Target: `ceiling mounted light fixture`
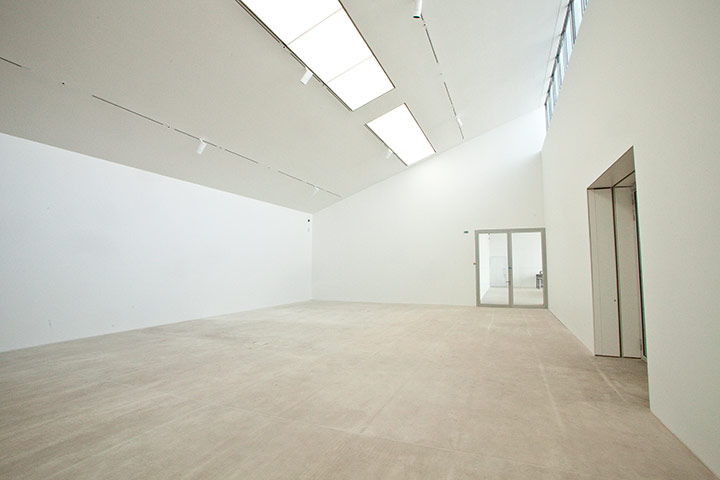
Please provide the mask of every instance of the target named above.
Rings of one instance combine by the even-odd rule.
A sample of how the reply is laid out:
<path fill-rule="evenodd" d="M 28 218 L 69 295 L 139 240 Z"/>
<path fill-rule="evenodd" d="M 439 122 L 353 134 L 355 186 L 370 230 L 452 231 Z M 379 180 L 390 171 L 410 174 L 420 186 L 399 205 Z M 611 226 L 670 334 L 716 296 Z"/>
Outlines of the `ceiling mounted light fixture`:
<path fill-rule="evenodd" d="M 300 80 L 303 85 L 307 85 L 307 84 L 312 77 L 313 75 L 312 71 L 307 68 L 306 68 L 304 73 Z"/>
<path fill-rule="evenodd" d="M 366 125 L 406 165 L 410 165 L 431 155 L 436 152 L 405 103 L 366 124 Z"/>
<path fill-rule="evenodd" d="M 394 86 L 353 22 L 338 0 L 316 0 L 303 2 L 295 0 L 237 0 L 291 50 L 293 54 L 351 110 L 355 110 L 394 88 Z"/>
<path fill-rule="evenodd" d="M 463 125 L 463 123 L 459 115 L 458 114 L 455 118 L 456 121 L 459 127 L 462 127 Z"/>
<path fill-rule="evenodd" d="M 199 155 L 201 155 L 204 151 L 207 145 L 207 143 L 202 139 L 199 140 L 199 145 L 197 146 L 196 153 Z"/>
<path fill-rule="evenodd" d="M 422 12 L 423 0 L 415 0 L 415 3 L 413 11 L 413 18 L 418 18 L 416 19 L 422 18 Z"/>

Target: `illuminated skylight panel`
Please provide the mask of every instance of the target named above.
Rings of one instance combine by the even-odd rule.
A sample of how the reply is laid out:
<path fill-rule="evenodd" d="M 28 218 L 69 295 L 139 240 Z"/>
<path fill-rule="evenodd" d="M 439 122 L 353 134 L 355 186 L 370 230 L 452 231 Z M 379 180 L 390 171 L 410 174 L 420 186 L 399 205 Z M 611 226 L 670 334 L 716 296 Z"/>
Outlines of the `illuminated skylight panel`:
<path fill-rule="evenodd" d="M 314 74 L 317 78 L 328 86 L 352 111 L 395 88 L 350 18 L 338 0 L 243 0 L 244 5 L 267 26 Z"/>
<path fill-rule="evenodd" d="M 370 122 L 367 125 L 407 166 L 432 155 L 435 151 L 406 105 L 404 104 Z"/>
<path fill-rule="evenodd" d="M 371 57 L 328 83 L 328 87 L 334 91 L 352 111 L 368 103 L 383 94 L 393 89 L 393 86 L 389 79 L 378 62 L 374 57 Z"/>
<path fill-rule="evenodd" d="M 271 30 L 287 45 L 306 32 L 311 29 L 342 8 L 341 4 L 336 0 L 243 0 L 244 4 Z"/>
<path fill-rule="evenodd" d="M 290 44 L 288 45 L 298 57 L 322 80 L 327 83 L 372 56 L 372 53 L 347 14 L 344 10 L 340 10 Z"/>

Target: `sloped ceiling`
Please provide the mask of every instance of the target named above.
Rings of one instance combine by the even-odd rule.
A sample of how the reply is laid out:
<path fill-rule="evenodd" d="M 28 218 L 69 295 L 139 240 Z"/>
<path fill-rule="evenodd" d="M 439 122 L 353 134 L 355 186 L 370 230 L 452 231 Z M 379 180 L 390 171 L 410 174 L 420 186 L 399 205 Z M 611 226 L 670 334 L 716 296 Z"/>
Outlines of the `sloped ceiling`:
<path fill-rule="evenodd" d="M 342 2 L 397 88 L 352 113 L 314 79 L 305 87 L 298 81 L 305 69 L 234 0 L 150 0 L 146 1 L 88 0 L 24 1 L 0 0 L 0 131 L 150 171 L 312 213 L 408 168 L 395 157 L 386 158 L 386 149 L 363 124 L 405 102 L 439 153 L 540 106 L 561 2 L 557 0 L 520 0 L 516 2 L 493 2 L 482 0 L 425 0 L 422 20 L 411 18 L 413 0 L 346 0 Z M 198 136 L 211 143 L 201 156 L 195 152 Z M 454 120 L 453 106 L 462 120 L 462 130 Z"/>

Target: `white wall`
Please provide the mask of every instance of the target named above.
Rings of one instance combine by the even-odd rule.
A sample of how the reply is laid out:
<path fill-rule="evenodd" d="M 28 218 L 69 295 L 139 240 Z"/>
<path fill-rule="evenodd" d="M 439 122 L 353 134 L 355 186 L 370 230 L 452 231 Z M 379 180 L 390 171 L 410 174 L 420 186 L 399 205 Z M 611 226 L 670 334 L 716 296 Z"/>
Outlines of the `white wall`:
<path fill-rule="evenodd" d="M 544 134 L 543 114 L 539 111 L 514 121 L 373 186 L 317 213 L 314 218 L 313 259 L 313 296 L 317 299 L 434 304 L 475 305 L 475 247 L 473 229 L 543 227 L 541 165 L 539 154 Z"/>
<path fill-rule="evenodd" d="M 309 300 L 311 291 L 311 235 L 307 214 L 207 188 L 14 137 L 0 134 L 0 329 L 0 351 L 286 303 Z"/>
<path fill-rule="evenodd" d="M 717 51 L 720 40 L 720 4 L 715 0 L 671 2 L 605 0 L 590 2 L 543 150 L 551 309 L 590 349 L 593 344 L 592 306 L 586 187 L 630 147 L 635 146 L 641 256 L 643 270 L 651 410 L 716 473 L 720 475 L 720 325 L 716 290 L 720 282 L 720 187 L 720 136 L 717 129 L 720 124 L 720 56 Z"/>

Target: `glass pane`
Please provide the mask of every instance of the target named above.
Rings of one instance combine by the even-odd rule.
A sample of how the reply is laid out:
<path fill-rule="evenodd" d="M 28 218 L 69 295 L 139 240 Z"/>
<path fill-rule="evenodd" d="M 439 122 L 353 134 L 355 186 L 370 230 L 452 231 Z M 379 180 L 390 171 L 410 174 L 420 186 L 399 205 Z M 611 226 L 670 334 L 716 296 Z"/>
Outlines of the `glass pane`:
<path fill-rule="evenodd" d="M 547 99 L 545 105 L 545 110 L 546 128 L 549 128 L 549 126 L 551 118 L 551 110 L 550 101 L 551 100 Z"/>
<path fill-rule="evenodd" d="M 560 83 L 561 85 L 564 80 L 567 62 L 567 53 L 565 41 L 563 36 L 561 48 L 558 59 L 558 67 Z"/>
<path fill-rule="evenodd" d="M 572 53 L 573 44 L 571 32 L 567 32 L 564 38 L 564 53 L 565 55 L 564 60 L 567 70 L 567 66 L 569 62 L 570 57 Z"/>
<path fill-rule="evenodd" d="M 575 37 L 576 39 L 578 34 L 580 25 L 582 21 L 583 15 L 583 11 L 584 9 L 581 0 L 575 0 L 572 6 L 573 10 L 574 20 Z"/>
<path fill-rule="evenodd" d="M 513 305 L 540 306 L 544 304 L 544 279 L 542 259 L 542 240 L 540 232 L 512 233 L 513 283 Z"/>
<path fill-rule="evenodd" d="M 509 305 L 508 255 L 507 246 L 507 233 L 479 233 L 478 238 L 479 282 L 479 290 L 480 304 L 499 305 Z"/>

